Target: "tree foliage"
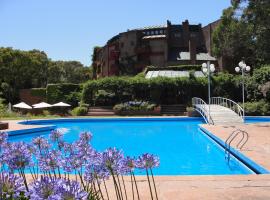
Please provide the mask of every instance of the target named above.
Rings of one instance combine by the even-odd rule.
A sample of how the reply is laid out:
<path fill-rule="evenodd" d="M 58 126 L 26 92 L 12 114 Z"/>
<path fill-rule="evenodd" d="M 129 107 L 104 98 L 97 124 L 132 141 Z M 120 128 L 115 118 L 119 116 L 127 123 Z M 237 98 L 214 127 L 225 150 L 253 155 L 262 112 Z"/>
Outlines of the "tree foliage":
<path fill-rule="evenodd" d="M 16 101 L 18 97 L 18 93 L 19 89 L 30 88 L 36 88 L 45 87 L 49 83 L 81 83 L 86 81 L 91 78 L 91 68 L 83 66 L 80 62 L 74 61 L 51 61 L 47 56 L 45 52 L 37 50 L 25 51 L 9 48 L 5 48 L 1 47 L 0 52 L 0 96 L 8 101 L 12 102 Z"/>
<path fill-rule="evenodd" d="M 270 16 L 270 0 L 232 0 L 232 6 L 224 10 L 221 18 L 221 22 L 216 29 L 213 34 L 213 52 L 216 56 L 220 57 L 222 56 L 227 66 L 224 67 L 228 70 L 232 72 L 235 66 L 241 59 L 245 59 L 246 62 L 253 66 L 257 66 L 270 63 Z"/>

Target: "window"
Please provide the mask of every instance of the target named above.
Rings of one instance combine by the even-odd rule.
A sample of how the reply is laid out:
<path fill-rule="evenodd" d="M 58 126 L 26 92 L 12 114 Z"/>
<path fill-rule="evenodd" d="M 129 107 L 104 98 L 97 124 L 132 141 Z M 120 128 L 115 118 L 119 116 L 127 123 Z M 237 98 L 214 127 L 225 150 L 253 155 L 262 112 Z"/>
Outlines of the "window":
<path fill-rule="evenodd" d="M 155 34 L 158 35 L 159 33 L 158 29 L 157 31 L 156 29 Z"/>
<path fill-rule="evenodd" d="M 151 35 L 154 35 L 156 33 L 153 31 L 151 31 Z"/>
<path fill-rule="evenodd" d="M 181 33 L 174 33 L 174 37 L 179 38 L 181 37 Z"/>
<path fill-rule="evenodd" d="M 195 38 L 197 37 L 197 33 L 192 33 L 191 32 L 190 37 Z"/>
<path fill-rule="evenodd" d="M 160 29 L 159 33 L 162 34 L 164 34 L 162 29 L 161 31 Z"/>
<path fill-rule="evenodd" d="M 132 46 L 134 46 L 134 41 L 131 41 L 130 44 Z"/>
<path fill-rule="evenodd" d="M 122 41 L 120 45 L 121 47 L 122 49 L 124 47 L 124 43 Z"/>

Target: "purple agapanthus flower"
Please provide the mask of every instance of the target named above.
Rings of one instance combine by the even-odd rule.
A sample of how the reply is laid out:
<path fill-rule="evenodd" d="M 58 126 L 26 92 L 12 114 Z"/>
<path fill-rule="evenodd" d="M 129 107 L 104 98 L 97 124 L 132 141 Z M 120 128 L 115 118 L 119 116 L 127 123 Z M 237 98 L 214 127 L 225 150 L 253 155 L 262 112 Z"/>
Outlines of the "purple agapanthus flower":
<path fill-rule="evenodd" d="M 4 172 L 3 172 L 1 173 L 0 174 L 0 199 L 6 197 L 13 197 L 13 199 L 19 197 L 21 192 L 26 192 L 26 189 L 22 178 L 13 174 Z"/>
<path fill-rule="evenodd" d="M 104 164 L 103 159 L 103 154 L 98 152 L 96 152 L 94 156 L 93 154 L 91 161 L 87 163 L 86 167 L 85 168 L 84 178 L 87 182 L 91 182 L 95 180 L 99 181 L 103 180 L 108 179 L 110 175 L 110 171 L 108 169 Z"/>
<path fill-rule="evenodd" d="M 84 159 L 84 158 L 77 154 L 71 154 L 69 155 L 64 157 L 63 161 L 63 165 L 62 166 L 65 171 L 69 173 L 73 171 L 73 170 L 77 170 L 81 169 L 84 165 L 85 160 Z"/>
<path fill-rule="evenodd" d="M 78 182 L 74 181 L 72 181 L 64 179 L 59 179 L 56 186 L 55 191 L 56 194 L 60 196 L 62 200 L 86 200 L 88 196 L 88 193 L 83 190 Z"/>
<path fill-rule="evenodd" d="M 44 151 L 42 150 L 47 150 L 52 146 L 50 145 L 48 140 L 41 136 L 40 137 L 34 138 L 32 141 L 33 144 L 37 147 L 40 152 Z"/>
<path fill-rule="evenodd" d="M 41 177 L 41 179 L 34 182 L 30 184 L 30 189 L 28 194 L 31 200 L 82 200 L 87 199 L 88 193 L 83 190 L 78 182 L 74 181 L 70 181 L 65 179 L 58 179 L 46 177 Z"/>
<path fill-rule="evenodd" d="M 40 155 L 37 157 L 39 162 L 40 169 L 43 171 L 49 171 L 54 170 L 61 167 L 63 161 L 61 151 L 56 150 L 52 150 L 50 151 L 44 155 Z"/>
<path fill-rule="evenodd" d="M 106 168 L 112 173 L 121 174 L 121 173 L 123 169 L 124 159 L 124 155 L 121 150 L 117 150 L 116 148 L 110 148 L 104 151 L 102 156 L 103 158 L 103 163 Z"/>
<path fill-rule="evenodd" d="M 51 131 L 51 134 L 49 136 L 50 140 L 54 142 L 58 142 L 62 140 L 63 138 L 63 133 L 59 130 L 56 129 L 56 130 Z"/>
<path fill-rule="evenodd" d="M 6 163 L 11 170 L 13 170 L 24 169 L 32 164 L 32 148 L 29 147 L 31 146 L 23 142 L 17 142 L 15 143 L 11 143 L 4 148 L 2 154 L 2 161 Z"/>
<path fill-rule="evenodd" d="M 91 140 L 93 136 L 91 132 L 84 132 L 80 133 L 80 135 L 79 140 L 85 142 L 85 143 L 89 143 Z"/>
<path fill-rule="evenodd" d="M 5 132 L 0 132 L 0 151 L 2 146 L 3 147 L 7 144 L 8 134 Z"/>
<path fill-rule="evenodd" d="M 141 169 L 147 169 L 151 168 L 158 167 L 160 163 L 159 159 L 160 158 L 152 154 L 146 153 L 147 154 L 142 154 L 142 155 L 138 157 L 137 162 L 137 167 Z"/>
<path fill-rule="evenodd" d="M 40 179 L 35 181 L 30 184 L 28 195 L 29 196 L 31 200 L 53 200 L 60 199 L 58 195 L 55 194 L 55 189 L 57 186 L 57 184 L 58 180 L 53 178 L 45 177 L 41 176 L 41 178 Z"/>
<path fill-rule="evenodd" d="M 137 165 L 136 159 L 134 158 L 132 158 L 128 156 L 124 159 L 124 165 L 128 173 L 129 172 L 133 172 Z"/>

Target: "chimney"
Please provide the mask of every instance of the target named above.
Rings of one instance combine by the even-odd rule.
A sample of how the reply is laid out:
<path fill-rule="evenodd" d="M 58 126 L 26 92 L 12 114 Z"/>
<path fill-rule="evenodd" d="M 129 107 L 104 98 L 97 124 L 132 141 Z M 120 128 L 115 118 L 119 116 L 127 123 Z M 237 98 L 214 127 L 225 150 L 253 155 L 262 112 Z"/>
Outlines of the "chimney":
<path fill-rule="evenodd" d="M 189 29 L 189 24 L 188 20 L 184 20 L 186 21 L 182 22 L 183 36 L 184 45 L 187 47 L 188 47 L 189 43 L 188 44 L 190 32 Z"/>
<path fill-rule="evenodd" d="M 190 38 L 189 42 L 189 46 L 190 60 L 191 64 L 196 64 L 196 43 L 194 39 Z"/>

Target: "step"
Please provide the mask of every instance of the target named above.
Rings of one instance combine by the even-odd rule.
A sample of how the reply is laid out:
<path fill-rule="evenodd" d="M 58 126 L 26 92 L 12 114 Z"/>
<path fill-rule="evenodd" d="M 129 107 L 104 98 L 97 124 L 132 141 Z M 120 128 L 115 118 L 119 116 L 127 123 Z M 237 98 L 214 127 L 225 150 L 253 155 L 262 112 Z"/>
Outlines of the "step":
<path fill-rule="evenodd" d="M 108 109 L 94 108 L 89 108 L 89 112 L 108 112 L 106 111 L 111 112 L 114 110 L 112 109 Z"/>
<path fill-rule="evenodd" d="M 113 112 L 88 112 L 87 115 L 90 116 L 112 116 L 116 114 Z"/>

